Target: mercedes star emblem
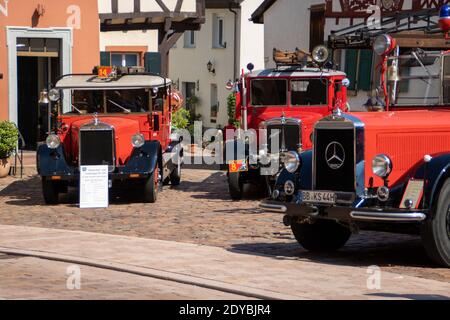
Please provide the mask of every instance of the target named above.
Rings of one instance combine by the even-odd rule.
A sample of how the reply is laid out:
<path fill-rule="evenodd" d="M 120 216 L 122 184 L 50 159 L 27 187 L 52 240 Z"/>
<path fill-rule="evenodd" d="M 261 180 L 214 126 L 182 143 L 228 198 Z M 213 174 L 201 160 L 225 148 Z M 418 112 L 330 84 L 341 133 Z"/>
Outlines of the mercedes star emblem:
<path fill-rule="evenodd" d="M 345 151 L 343 146 L 339 143 L 334 141 L 329 144 L 326 149 L 325 154 L 325 159 L 328 165 L 331 169 L 336 170 L 342 167 L 345 161 Z"/>

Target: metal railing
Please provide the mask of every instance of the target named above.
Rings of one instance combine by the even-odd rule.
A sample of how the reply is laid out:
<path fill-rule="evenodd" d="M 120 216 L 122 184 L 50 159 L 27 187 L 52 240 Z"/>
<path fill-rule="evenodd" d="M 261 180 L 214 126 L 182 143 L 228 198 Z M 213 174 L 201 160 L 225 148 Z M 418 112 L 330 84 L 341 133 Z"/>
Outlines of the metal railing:
<path fill-rule="evenodd" d="M 24 166 L 23 159 L 23 150 L 26 146 L 26 144 L 23 135 L 22 135 L 16 124 L 16 127 L 18 131 L 18 141 L 16 145 L 15 155 L 14 160 L 14 165 L 11 171 L 12 176 L 17 176 L 17 172 L 18 162 L 20 165 L 20 177 L 22 180 L 23 176 L 23 170 Z"/>

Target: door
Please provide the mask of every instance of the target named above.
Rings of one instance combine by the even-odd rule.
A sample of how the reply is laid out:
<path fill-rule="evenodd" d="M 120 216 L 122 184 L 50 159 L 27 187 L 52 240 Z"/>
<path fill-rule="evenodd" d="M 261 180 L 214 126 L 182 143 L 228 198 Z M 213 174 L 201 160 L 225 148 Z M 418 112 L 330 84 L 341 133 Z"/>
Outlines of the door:
<path fill-rule="evenodd" d="M 310 51 L 312 51 L 316 46 L 324 44 L 325 14 L 325 5 L 313 5 L 310 10 L 311 10 L 310 19 Z"/>

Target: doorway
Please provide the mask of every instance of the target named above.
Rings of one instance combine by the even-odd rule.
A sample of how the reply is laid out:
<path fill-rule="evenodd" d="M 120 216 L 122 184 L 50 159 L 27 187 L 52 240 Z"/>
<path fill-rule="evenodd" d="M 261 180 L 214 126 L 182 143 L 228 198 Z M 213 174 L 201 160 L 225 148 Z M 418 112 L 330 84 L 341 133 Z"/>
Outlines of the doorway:
<path fill-rule="evenodd" d="M 17 38 L 17 44 L 17 120 L 18 127 L 25 141 L 25 150 L 36 150 L 38 143 L 44 141 L 48 133 L 48 105 L 39 105 L 40 92 L 45 89 L 49 90 L 51 86 L 61 74 L 60 47 L 60 39 L 30 38 Z"/>
<path fill-rule="evenodd" d="M 316 46 L 324 44 L 325 28 L 325 5 L 315 5 L 311 6 L 310 23 L 310 53 Z"/>

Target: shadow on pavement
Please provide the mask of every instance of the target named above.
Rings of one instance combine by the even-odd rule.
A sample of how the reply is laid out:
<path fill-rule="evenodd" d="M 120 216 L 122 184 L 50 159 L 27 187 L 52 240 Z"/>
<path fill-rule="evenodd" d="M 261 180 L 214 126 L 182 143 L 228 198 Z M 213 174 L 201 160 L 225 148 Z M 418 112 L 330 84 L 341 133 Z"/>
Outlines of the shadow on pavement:
<path fill-rule="evenodd" d="M 313 262 L 336 265 L 366 267 L 374 265 L 381 267 L 396 267 L 429 268 L 443 270 L 446 274 L 447 281 L 450 281 L 450 272 L 446 269 L 439 268 L 428 257 L 422 245 L 419 237 L 384 233 L 370 232 L 364 232 L 359 235 L 353 236 L 345 247 L 336 252 L 330 253 L 316 253 L 308 252 L 295 242 L 291 243 L 257 243 L 235 244 L 229 250 L 236 253 L 254 255 L 260 255 L 272 257 L 276 259 L 305 260 Z"/>
<path fill-rule="evenodd" d="M 440 295 L 426 294 L 406 294 L 402 295 L 402 294 L 380 293 L 375 293 L 371 294 L 366 294 L 366 296 L 379 297 L 387 299 L 394 299 L 398 300 L 398 299 L 419 300 L 450 300 L 450 298 L 445 296 Z"/>

